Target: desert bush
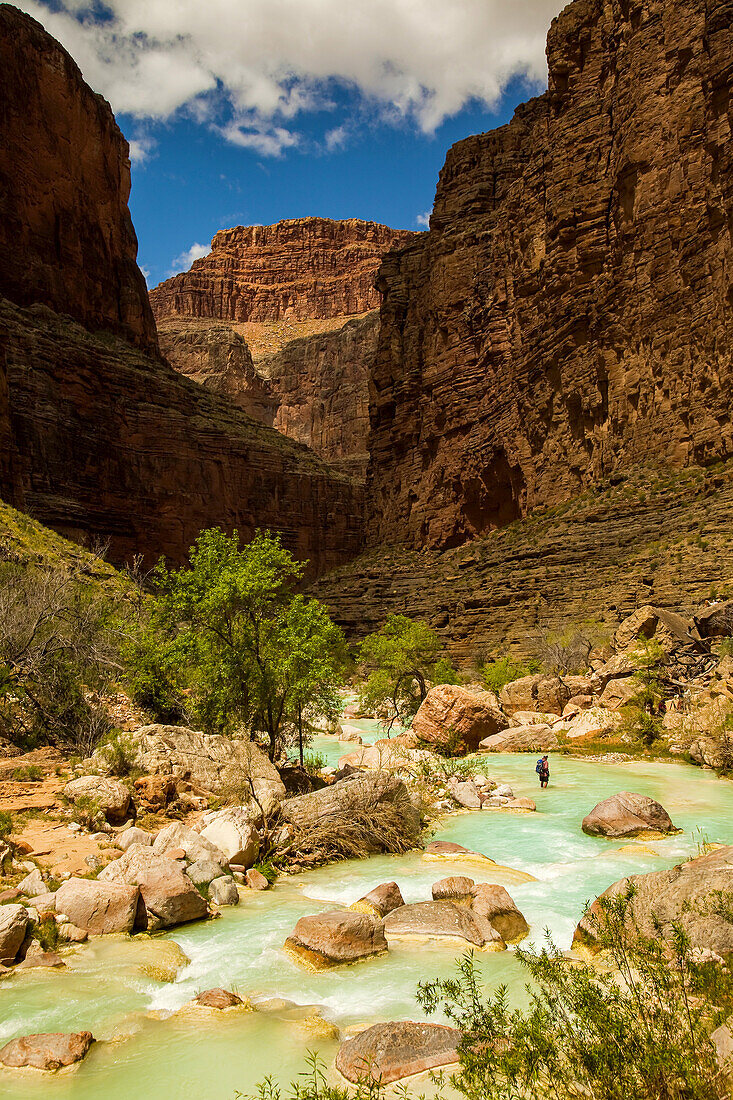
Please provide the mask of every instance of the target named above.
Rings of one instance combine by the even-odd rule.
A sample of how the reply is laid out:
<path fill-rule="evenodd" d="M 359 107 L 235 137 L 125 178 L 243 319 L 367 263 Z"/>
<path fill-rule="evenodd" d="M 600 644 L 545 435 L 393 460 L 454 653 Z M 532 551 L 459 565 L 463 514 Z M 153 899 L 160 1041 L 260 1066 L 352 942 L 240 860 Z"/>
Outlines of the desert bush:
<path fill-rule="evenodd" d="M 0 840 L 6 839 L 13 832 L 13 822 L 11 814 L 5 811 L 0 811 Z"/>
<path fill-rule="evenodd" d="M 32 765 L 16 769 L 12 772 L 12 778 L 17 782 L 37 782 L 43 780 L 43 771 L 38 765 Z"/>
<path fill-rule="evenodd" d="M 319 774 L 326 765 L 326 760 L 324 756 L 317 752 L 312 752 L 304 755 L 303 762 L 303 767 L 309 774 L 314 776 Z"/>
<path fill-rule="evenodd" d="M 91 830 L 100 828 L 106 820 L 104 812 L 98 799 L 88 795 L 81 795 L 74 803 L 71 812 L 71 819 L 83 827 Z"/>
<path fill-rule="evenodd" d="M 127 778 L 132 779 L 139 778 L 143 773 L 137 762 L 137 755 L 132 738 L 123 731 L 116 730 L 107 735 L 97 750 L 97 754 L 104 763 L 110 775 L 120 778 Z"/>
<path fill-rule="evenodd" d="M 43 916 L 34 927 L 32 931 L 32 938 L 39 943 L 43 951 L 55 951 L 58 949 L 60 942 L 58 927 L 55 920 L 52 916 Z"/>
<path fill-rule="evenodd" d="M 538 661 L 530 659 L 524 662 L 506 656 L 495 660 L 483 666 L 480 673 L 484 684 L 490 690 L 497 694 L 506 684 L 525 676 L 540 671 L 540 665 Z"/>

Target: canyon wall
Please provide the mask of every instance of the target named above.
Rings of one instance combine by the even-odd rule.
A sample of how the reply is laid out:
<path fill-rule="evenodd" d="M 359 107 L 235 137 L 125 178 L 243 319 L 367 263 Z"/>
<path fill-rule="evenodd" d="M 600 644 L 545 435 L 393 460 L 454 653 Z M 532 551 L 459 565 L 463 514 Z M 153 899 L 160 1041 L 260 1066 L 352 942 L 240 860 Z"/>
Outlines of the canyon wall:
<path fill-rule="evenodd" d="M 0 293 L 0 496 L 75 540 L 108 542 L 111 560 L 118 563 L 139 555 L 150 565 L 162 554 L 179 564 L 201 528 L 217 524 L 250 536 L 258 526 L 272 528 L 299 558 L 309 558 L 311 577 L 354 555 L 361 541 L 363 497 L 360 487 L 329 469 L 313 452 L 252 419 L 227 400 L 182 377 L 161 359 L 142 277 L 136 266 L 136 244 L 126 203 L 129 186 L 128 148 L 105 101 L 90 91 L 70 56 L 34 20 L 8 5 L 0 5 L 0 116 L 3 138 L 0 148 L 0 232 L 5 232 Z"/>
<path fill-rule="evenodd" d="M 242 322 L 306 321 L 361 314 L 379 306 L 379 297 L 373 283 L 382 255 L 399 241 L 409 239 L 413 234 L 357 219 L 337 221 L 325 218 L 312 217 L 282 221 L 272 226 L 241 226 L 218 232 L 212 240 L 210 254 L 194 262 L 190 270 L 170 278 L 150 292 L 150 299 L 157 321 L 172 317 L 206 318 Z"/>
<path fill-rule="evenodd" d="M 74 61 L 33 19 L 21 17 L 16 7 L 0 3 L 0 296 L 25 305 L 40 302 L 92 328 L 115 331 L 155 354 L 157 349 L 156 331 L 144 279 L 136 264 L 137 241 L 127 204 L 131 185 L 128 149 L 106 101 L 86 86 Z"/>
<path fill-rule="evenodd" d="M 520 108 L 507 127 L 460 142 L 449 151 L 438 186 L 430 230 L 389 254 L 380 268 L 381 332 L 372 379 L 368 536 L 373 543 L 450 548 L 525 515 L 537 506 L 569 499 L 610 473 L 643 462 L 675 467 L 708 463 L 733 453 L 731 341 L 733 334 L 733 99 L 733 0 L 574 0 L 553 23 L 548 37 L 549 90 Z"/>
<path fill-rule="evenodd" d="M 207 325 L 216 325 L 219 343 L 223 340 L 221 324 L 228 322 L 236 336 L 251 342 L 255 373 L 244 373 L 234 364 L 224 372 L 211 369 L 204 384 L 235 401 L 283 433 L 311 447 L 333 467 L 365 480 L 367 460 L 369 377 L 377 343 L 379 294 L 374 283 L 382 257 L 393 247 L 412 240 L 417 234 L 357 220 L 334 221 L 322 218 L 305 218 L 264 226 L 238 227 L 215 234 L 209 255 L 194 262 L 190 270 L 167 280 L 149 293 L 159 328 L 164 353 L 175 368 L 191 378 L 201 378 L 201 359 L 194 346 L 203 347 Z M 262 404 L 261 387 L 268 387 L 276 403 L 274 418 Z M 183 325 L 191 326 L 189 340 L 183 338 Z"/>

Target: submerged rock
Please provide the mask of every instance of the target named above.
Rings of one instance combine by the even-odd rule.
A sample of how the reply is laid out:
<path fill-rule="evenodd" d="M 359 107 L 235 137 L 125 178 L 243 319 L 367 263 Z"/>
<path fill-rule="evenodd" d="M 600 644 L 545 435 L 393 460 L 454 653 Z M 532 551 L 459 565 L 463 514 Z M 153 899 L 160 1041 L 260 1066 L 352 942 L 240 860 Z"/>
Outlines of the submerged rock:
<path fill-rule="evenodd" d="M 432 1069 L 456 1063 L 461 1034 L 458 1030 L 440 1025 L 420 1022 L 401 1021 L 376 1024 L 343 1044 L 337 1053 L 336 1068 L 348 1080 L 354 1084 L 370 1076 L 376 1081 L 386 1084 Z"/>
<path fill-rule="evenodd" d="M 388 915 L 384 922 L 384 931 L 387 938 L 419 938 L 456 940 L 489 950 L 502 950 L 506 947 L 500 935 L 484 917 L 474 913 L 468 907 L 449 901 L 431 901 L 406 905 Z"/>
<path fill-rule="evenodd" d="M 53 1071 L 80 1061 L 85 1057 L 94 1041 L 93 1035 L 87 1031 L 69 1034 L 57 1033 L 34 1034 L 14 1039 L 0 1049 L 0 1063 L 11 1068 L 29 1067 L 49 1071 Z"/>
<path fill-rule="evenodd" d="M 678 832 L 663 806 L 650 797 L 630 792 L 620 792 L 596 805 L 592 811 L 583 819 L 582 828 L 585 833 L 596 836 L 605 836 L 613 838 L 635 836 L 650 831 L 661 833 Z"/>
<path fill-rule="evenodd" d="M 314 969 L 350 963 L 386 952 L 388 948 L 382 921 L 368 915 L 347 911 L 336 910 L 303 917 L 298 922 L 285 944 L 286 951 L 298 961 Z"/>

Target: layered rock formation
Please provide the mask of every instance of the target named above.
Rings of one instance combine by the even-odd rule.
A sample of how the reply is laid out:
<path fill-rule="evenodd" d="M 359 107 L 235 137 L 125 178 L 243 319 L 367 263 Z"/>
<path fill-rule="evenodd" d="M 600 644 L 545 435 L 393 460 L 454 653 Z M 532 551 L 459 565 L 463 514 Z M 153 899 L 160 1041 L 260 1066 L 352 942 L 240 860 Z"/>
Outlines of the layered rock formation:
<path fill-rule="evenodd" d="M 149 293 L 157 321 L 173 317 L 205 318 L 238 322 L 279 322 L 287 319 L 304 321 L 361 314 L 379 306 L 379 297 L 373 283 L 382 256 L 390 247 L 414 234 L 355 219 L 339 221 L 323 218 L 305 218 L 282 221 L 272 226 L 242 226 L 220 231 L 213 237 L 210 254 L 194 262 L 190 270 L 165 281 Z"/>
<path fill-rule="evenodd" d="M 733 322 L 733 163 L 732 156 L 733 0 L 574 0 L 553 23 L 548 38 L 549 90 L 518 109 L 509 126 L 455 144 L 441 173 L 430 231 L 388 254 L 377 280 L 383 295 L 381 332 L 374 374 L 368 531 L 372 542 L 450 548 L 524 515 L 536 506 L 567 500 L 612 472 L 644 460 L 672 466 L 709 462 L 733 453 L 730 395 Z"/>
<path fill-rule="evenodd" d="M 87 87 L 71 57 L 35 21 L 7 5 L 0 5 L 1 233 L 11 231 L 12 241 L 6 240 L 0 292 L 0 494 L 6 500 L 74 539 L 103 539 L 116 562 L 141 554 L 148 563 L 162 554 L 179 563 L 201 528 L 218 524 L 250 536 L 258 526 L 281 531 L 285 545 L 319 572 L 355 553 L 361 538 L 361 494 L 352 483 L 335 475 L 313 453 L 254 421 L 229 403 L 180 376 L 158 357 L 154 324 L 135 259 L 136 244 L 126 204 L 129 181 L 128 149 L 107 104 Z"/>
<path fill-rule="evenodd" d="M 377 345 L 379 296 L 374 283 L 382 256 L 394 246 L 416 235 L 370 222 L 304 218 L 269 226 L 239 227 L 216 234 L 210 254 L 194 263 L 190 271 L 173 277 L 151 291 L 150 298 L 159 325 L 163 351 L 175 368 L 234 400 L 279 431 L 311 447 L 336 468 L 364 480 L 367 461 L 369 374 Z M 221 322 L 229 322 L 231 345 L 243 337 L 252 343 L 256 374 L 233 360 L 225 364 L 221 352 L 202 379 L 202 351 L 211 346 L 208 325 L 215 325 L 218 345 L 226 340 Z M 262 390 L 270 388 L 275 405 L 274 420 L 262 398 Z M 268 341 L 277 345 L 272 353 L 266 351 Z M 190 331 L 184 338 L 184 323 Z"/>

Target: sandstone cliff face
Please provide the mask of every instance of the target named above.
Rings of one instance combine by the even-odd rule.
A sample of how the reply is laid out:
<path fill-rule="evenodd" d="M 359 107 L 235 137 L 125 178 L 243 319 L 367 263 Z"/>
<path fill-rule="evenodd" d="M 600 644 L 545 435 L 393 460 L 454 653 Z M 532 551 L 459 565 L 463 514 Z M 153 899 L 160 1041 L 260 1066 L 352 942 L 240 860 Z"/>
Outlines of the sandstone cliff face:
<path fill-rule="evenodd" d="M 41 302 L 91 328 L 114 330 L 154 353 L 157 347 L 155 325 L 148 301 L 146 284 L 136 264 L 137 242 L 127 204 L 130 191 L 130 165 L 127 145 L 106 102 L 86 85 L 72 58 L 40 25 L 8 4 L 0 4 L 0 268 L 0 295 L 24 305 Z"/>
<path fill-rule="evenodd" d="M 277 355 L 262 360 L 258 365 L 260 372 L 266 376 L 279 403 L 273 425 L 282 433 L 311 447 L 333 467 L 364 482 L 368 460 L 369 407 L 368 388 L 368 372 L 376 350 L 379 328 L 379 313 L 375 310 L 362 318 L 351 320 L 338 330 L 292 341 Z"/>
<path fill-rule="evenodd" d="M 673 466 L 708 462 L 733 453 L 730 395 L 733 322 L 733 99 L 733 0 L 576 0 L 554 21 L 548 37 L 549 91 L 518 110 L 510 125 L 453 146 L 441 174 L 430 231 L 389 254 L 377 282 L 383 293 L 381 334 L 374 372 L 368 530 L 370 541 L 450 548 L 523 515 L 536 506 L 568 499 L 610 472 L 645 460 Z"/>
<path fill-rule="evenodd" d="M 265 377 L 257 372 L 248 345 L 243 337 L 226 324 L 171 321 L 162 321 L 157 331 L 161 352 L 175 369 L 215 393 L 225 396 L 260 422 L 272 427 L 278 405 L 278 401 Z"/>
<path fill-rule="evenodd" d="M 306 218 L 283 221 L 271 226 L 242 226 L 218 232 L 213 239 L 210 254 L 194 262 L 190 271 L 174 276 L 150 292 L 150 299 L 157 321 L 172 317 L 210 318 L 242 322 L 323 319 L 364 313 L 380 305 L 374 281 L 382 255 L 395 244 L 414 236 L 409 232 L 355 219 L 338 221 L 322 218 Z"/>
<path fill-rule="evenodd" d="M 201 528 L 217 524 L 249 537 L 258 526 L 281 532 L 284 544 L 300 558 L 310 558 L 312 576 L 355 554 L 361 540 L 362 492 L 352 482 L 333 473 L 312 451 L 259 424 L 229 402 L 181 376 L 160 359 L 152 319 L 134 257 L 134 237 L 126 205 L 127 147 L 106 104 L 85 86 L 69 56 L 33 20 L 7 5 L 0 6 L 0 106 L 3 140 L 0 144 L 0 234 L 13 231 L 12 249 L 5 237 L 0 289 L 0 496 L 68 536 L 109 542 L 111 558 L 118 563 L 139 554 L 150 564 L 162 554 L 179 563 Z M 205 353 L 205 369 L 218 353 Z"/>

